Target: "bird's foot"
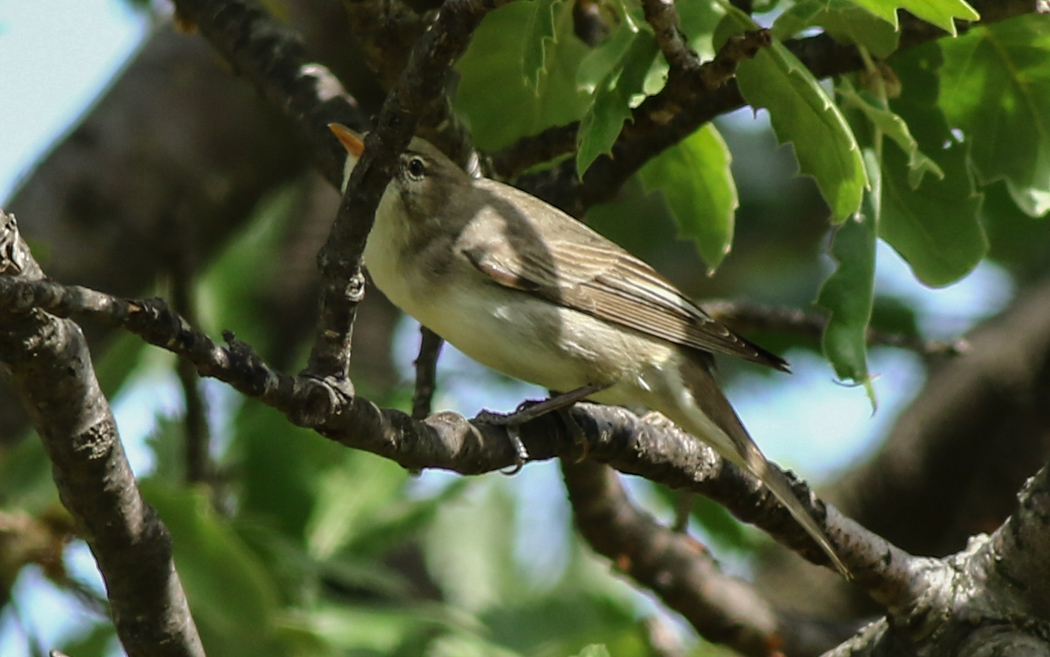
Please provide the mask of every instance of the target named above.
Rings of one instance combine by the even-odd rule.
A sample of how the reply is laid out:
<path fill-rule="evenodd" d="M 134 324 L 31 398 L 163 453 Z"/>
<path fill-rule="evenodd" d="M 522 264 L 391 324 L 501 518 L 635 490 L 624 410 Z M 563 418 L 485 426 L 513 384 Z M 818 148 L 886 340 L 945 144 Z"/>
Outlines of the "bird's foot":
<path fill-rule="evenodd" d="M 582 429 L 568 414 L 568 409 L 577 402 L 602 390 L 607 386 L 588 385 L 563 393 L 552 392 L 552 396 L 546 400 L 522 402 L 513 413 L 503 414 L 482 410 L 475 419 L 484 423 L 507 427 L 508 434 L 516 455 L 516 465 L 504 474 L 513 475 L 520 471 L 524 464 L 529 458 L 528 452 L 520 438 L 520 425 L 551 412 L 558 412 L 564 421 L 576 444 L 582 446 L 582 454 L 576 462 L 582 461 L 588 455 L 589 447 Z"/>
<path fill-rule="evenodd" d="M 530 419 L 522 420 L 518 418 L 523 406 L 531 402 L 525 402 L 513 413 L 506 414 L 483 410 L 476 415 L 475 421 L 486 424 L 506 427 L 508 436 L 515 453 L 515 465 L 508 470 L 500 470 L 504 475 L 511 476 L 517 474 L 529 459 L 529 455 L 527 450 L 520 438 L 520 427 L 521 423 Z"/>

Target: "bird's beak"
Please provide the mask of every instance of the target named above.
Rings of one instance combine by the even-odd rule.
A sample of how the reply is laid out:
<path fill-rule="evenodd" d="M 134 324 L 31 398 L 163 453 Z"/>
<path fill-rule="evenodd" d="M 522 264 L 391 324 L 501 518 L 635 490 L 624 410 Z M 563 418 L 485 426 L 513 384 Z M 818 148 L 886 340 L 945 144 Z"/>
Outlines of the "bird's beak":
<path fill-rule="evenodd" d="M 336 136 L 347 151 L 355 160 L 359 159 L 364 149 L 364 143 L 357 133 L 343 125 L 338 123 L 329 123 L 328 127 Z"/>
<path fill-rule="evenodd" d="M 338 123 L 329 123 L 328 127 L 337 137 L 348 153 L 348 156 L 344 172 L 343 188 L 345 188 L 347 182 L 350 174 L 360 157 L 364 149 L 364 143 L 357 133 L 343 125 Z"/>

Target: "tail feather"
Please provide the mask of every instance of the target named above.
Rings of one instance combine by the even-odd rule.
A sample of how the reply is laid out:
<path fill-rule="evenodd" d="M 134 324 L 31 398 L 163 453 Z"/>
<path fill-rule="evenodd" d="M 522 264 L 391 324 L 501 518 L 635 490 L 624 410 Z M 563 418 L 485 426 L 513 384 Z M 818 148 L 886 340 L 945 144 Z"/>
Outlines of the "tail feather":
<path fill-rule="evenodd" d="M 850 573 L 838 556 L 822 529 L 794 493 L 786 476 L 766 459 L 749 435 L 712 375 L 713 358 L 705 352 L 696 352 L 693 357 L 683 363 L 680 369 L 682 380 L 687 388 L 689 400 L 683 400 L 684 407 L 673 413 L 670 409 L 660 409 L 684 429 L 710 445 L 723 457 L 752 473 L 766 486 L 827 555 L 833 564 L 845 577 L 850 578 Z"/>

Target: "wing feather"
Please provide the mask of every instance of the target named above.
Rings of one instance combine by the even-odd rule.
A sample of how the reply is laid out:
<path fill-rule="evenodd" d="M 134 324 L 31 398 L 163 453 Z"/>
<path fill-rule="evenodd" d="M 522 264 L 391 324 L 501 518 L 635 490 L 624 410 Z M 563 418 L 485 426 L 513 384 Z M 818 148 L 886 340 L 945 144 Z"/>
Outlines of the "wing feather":
<path fill-rule="evenodd" d="M 517 197 L 510 207 L 522 221 L 508 221 L 505 216 L 508 206 L 497 201 L 480 209 L 472 224 L 479 228 L 474 232 L 467 227 L 460 239 L 460 249 L 473 266 L 496 284 L 539 296 L 550 301 L 663 340 L 704 351 L 733 355 L 788 372 L 787 361 L 736 334 L 705 312 L 650 266 L 579 222 L 520 190 L 486 180 L 483 184 L 500 187 L 500 196 Z M 503 227 L 498 240 L 491 234 L 494 224 Z"/>

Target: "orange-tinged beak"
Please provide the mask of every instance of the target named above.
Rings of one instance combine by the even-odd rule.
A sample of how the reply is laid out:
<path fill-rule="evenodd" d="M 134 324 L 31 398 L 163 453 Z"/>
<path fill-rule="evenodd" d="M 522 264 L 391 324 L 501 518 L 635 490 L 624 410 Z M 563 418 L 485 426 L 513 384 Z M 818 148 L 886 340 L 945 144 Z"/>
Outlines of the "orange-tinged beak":
<path fill-rule="evenodd" d="M 364 149 L 364 143 L 356 132 L 339 123 L 329 123 L 328 126 L 336 136 L 347 151 L 355 160 L 359 159 Z"/>

